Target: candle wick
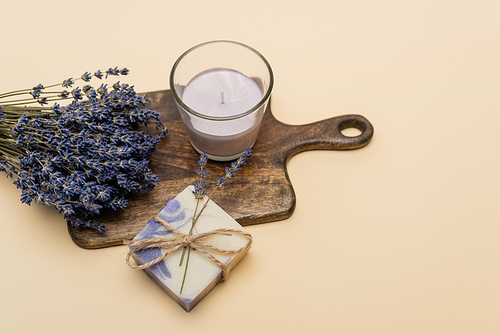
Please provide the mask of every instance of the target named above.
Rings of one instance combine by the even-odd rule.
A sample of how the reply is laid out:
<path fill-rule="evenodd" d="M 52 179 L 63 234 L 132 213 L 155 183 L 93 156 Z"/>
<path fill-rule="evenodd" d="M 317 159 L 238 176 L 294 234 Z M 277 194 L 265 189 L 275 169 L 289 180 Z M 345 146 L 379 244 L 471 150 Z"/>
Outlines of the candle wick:
<path fill-rule="evenodd" d="M 225 104 L 224 96 L 224 92 L 221 88 L 221 104 Z"/>

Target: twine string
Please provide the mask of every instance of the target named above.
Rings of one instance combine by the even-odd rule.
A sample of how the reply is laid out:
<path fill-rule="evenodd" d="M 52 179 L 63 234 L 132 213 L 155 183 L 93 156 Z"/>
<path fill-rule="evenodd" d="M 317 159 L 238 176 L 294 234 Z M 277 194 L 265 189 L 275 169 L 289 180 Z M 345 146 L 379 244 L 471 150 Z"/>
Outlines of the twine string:
<path fill-rule="evenodd" d="M 169 237 L 144 239 L 138 240 L 124 241 L 124 244 L 132 246 L 127 252 L 126 261 L 129 266 L 134 269 L 145 269 L 161 261 L 167 256 L 184 247 L 189 247 L 194 250 L 198 250 L 202 254 L 217 265 L 222 271 L 222 281 L 228 277 L 231 268 L 220 261 L 206 250 L 206 248 L 221 254 L 234 255 L 247 251 L 251 247 L 252 241 L 252 237 L 249 233 L 236 229 L 222 228 L 193 235 L 185 234 L 179 230 L 170 225 L 164 220 L 156 216 L 152 219 L 162 224 L 168 230 L 177 235 L 176 237 Z M 231 236 L 236 234 L 244 236 L 247 240 L 245 244 L 238 249 L 223 249 L 204 241 L 207 238 L 216 235 Z M 131 256 L 137 252 L 148 248 L 164 248 L 166 252 L 155 259 L 141 265 L 138 265 L 130 261 Z"/>

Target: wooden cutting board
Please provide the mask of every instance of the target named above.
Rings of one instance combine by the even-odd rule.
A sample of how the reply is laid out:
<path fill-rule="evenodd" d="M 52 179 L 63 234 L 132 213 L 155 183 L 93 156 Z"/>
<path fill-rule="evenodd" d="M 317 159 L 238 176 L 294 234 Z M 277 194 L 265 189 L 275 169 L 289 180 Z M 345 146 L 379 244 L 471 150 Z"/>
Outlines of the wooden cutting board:
<path fill-rule="evenodd" d="M 291 216 L 294 210 L 296 200 L 294 191 L 288 175 L 286 165 L 288 160 L 297 153 L 308 150 L 348 150 L 360 148 L 368 144 L 373 136 L 373 127 L 367 119 L 358 115 L 344 115 L 305 125 L 288 125 L 280 122 L 274 118 L 269 104 L 265 114 L 253 155 L 241 172 L 214 196 L 214 201 L 243 226 L 282 220 Z M 150 168 L 161 177 L 154 190 L 144 194 L 130 196 L 127 209 L 119 211 L 104 211 L 95 219 L 106 225 L 108 232 L 102 233 L 89 229 L 74 228 L 68 224 L 69 235 L 77 245 L 84 248 L 99 248 L 122 245 L 124 240 L 130 240 L 146 225 L 150 218 L 157 214 L 167 202 L 197 178 L 195 171 L 198 167 L 199 154 L 192 148 L 170 90 L 147 93 L 151 103 L 147 107 L 161 113 L 162 121 L 169 131 L 150 158 Z M 208 162 L 207 166 L 210 176 L 207 189 L 212 189 L 210 182 L 224 173 L 224 167 L 229 166 L 230 162 Z M 358 128 L 362 133 L 355 137 L 346 137 L 340 131 L 347 128 Z"/>

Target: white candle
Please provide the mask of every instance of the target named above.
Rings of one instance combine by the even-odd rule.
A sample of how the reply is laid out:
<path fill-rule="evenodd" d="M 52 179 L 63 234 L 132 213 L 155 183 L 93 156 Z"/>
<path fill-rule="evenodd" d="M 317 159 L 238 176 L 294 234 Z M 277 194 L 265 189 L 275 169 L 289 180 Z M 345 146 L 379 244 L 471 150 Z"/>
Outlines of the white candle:
<path fill-rule="evenodd" d="M 199 74 L 189 81 L 184 90 L 182 97 L 183 102 L 189 107 L 200 114 L 213 117 L 228 117 L 237 115 L 249 110 L 260 102 L 263 96 L 261 91 L 255 81 L 242 73 L 234 70 L 221 68 L 207 70 Z M 252 127 L 255 123 L 255 117 L 243 117 L 233 121 L 211 121 L 201 118 L 192 118 L 192 124 L 194 128 L 207 134 L 221 136 L 234 135 L 245 131 Z"/>
<path fill-rule="evenodd" d="M 183 90 L 181 99 L 188 107 L 198 113 L 211 117 L 229 117 L 239 115 L 255 107 L 262 99 L 263 95 L 260 88 L 254 80 L 238 71 L 225 68 L 212 68 L 198 74 L 187 83 Z M 184 119 L 192 145 L 199 153 L 204 152 L 211 158 L 226 157 L 221 160 L 232 160 L 241 154 L 244 149 L 253 146 L 257 137 L 266 104 L 263 104 L 260 109 L 240 118 L 225 120 L 212 120 L 189 114 L 188 119 Z"/>

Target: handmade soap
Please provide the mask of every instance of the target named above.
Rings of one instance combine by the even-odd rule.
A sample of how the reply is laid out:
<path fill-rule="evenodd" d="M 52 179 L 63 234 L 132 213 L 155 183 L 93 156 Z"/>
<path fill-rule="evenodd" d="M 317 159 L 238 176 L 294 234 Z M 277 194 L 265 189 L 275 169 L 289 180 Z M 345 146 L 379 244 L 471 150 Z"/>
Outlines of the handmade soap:
<path fill-rule="evenodd" d="M 165 292 L 188 312 L 202 300 L 222 279 L 222 269 L 198 250 L 190 250 L 189 262 L 184 285 L 181 294 L 180 292 L 185 270 L 186 256 L 181 267 L 179 265 L 182 252 L 182 248 L 165 257 L 163 260 L 144 269 L 148 276 L 162 288 Z M 173 199 L 168 201 L 165 207 L 156 215 L 183 233 L 188 235 L 192 224 L 192 220 L 197 202 L 192 192 L 195 187 L 189 186 Z M 192 232 L 193 235 L 225 228 L 246 232 L 236 221 L 211 200 L 199 218 Z M 203 240 L 220 249 L 235 250 L 245 246 L 248 242 L 248 238 L 240 234 L 234 233 L 230 235 L 212 235 Z M 133 240 L 157 238 L 174 238 L 179 236 L 169 230 L 160 223 L 152 219 L 148 223 Z M 137 264 L 141 265 L 157 258 L 166 252 L 165 248 L 156 247 L 152 248 L 139 250 L 132 255 Z M 248 249 L 235 255 L 225 255 L 209 249 L 204 249 L 224 264 L 232 268 L 237 264 L 246 253 Z M 207 199 L 207 195 L 198 205 L 198 213 Z M 129 246 L 132 250 L 135 246 Z"/>

